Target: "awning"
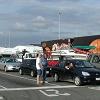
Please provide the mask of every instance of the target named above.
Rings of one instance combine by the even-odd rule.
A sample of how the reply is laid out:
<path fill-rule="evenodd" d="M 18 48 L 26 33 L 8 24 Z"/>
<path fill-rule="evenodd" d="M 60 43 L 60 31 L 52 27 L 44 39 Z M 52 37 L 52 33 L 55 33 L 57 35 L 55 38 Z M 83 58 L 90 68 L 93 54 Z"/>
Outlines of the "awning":
<path fill-rule="evenodd" d="M 95 49 L 97 47 L 93 46 L 73 46 L 73 48 L 77 48 L 86 50 Z"/>

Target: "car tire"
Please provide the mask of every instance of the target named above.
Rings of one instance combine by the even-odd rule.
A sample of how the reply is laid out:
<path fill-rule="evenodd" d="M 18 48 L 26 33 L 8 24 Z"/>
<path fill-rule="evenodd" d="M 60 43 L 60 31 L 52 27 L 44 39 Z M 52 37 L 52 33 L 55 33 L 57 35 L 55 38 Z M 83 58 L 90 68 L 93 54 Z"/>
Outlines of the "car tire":
<path fill-rule="evenodd" d="M 33 70 L 32 69 L 30 74 L 33 78 L 35 75 L 35 74 Z"/>
<path fill-rule="evenodd" d="M 55 73 L 54 76 L 54 81 L 57 82 L 59 81 L 59 77 L 57 73 Z"/>
<path fill-rule="evenodd" d="M 76 86 L 78 86 L 82 85 L 82 83 L 81 79 L 77 76 L 74 78 L 74 82 Z"/>
<path fill-rule="evenodd" d="M 24 74 L 22 69 L 19 69 L 19 74 L 22 75 Z"/>
<path fill-rule="evenodd" d="M 4 70 L 6 73 L 7 71 L 7 67 L 5 65 Z"/>

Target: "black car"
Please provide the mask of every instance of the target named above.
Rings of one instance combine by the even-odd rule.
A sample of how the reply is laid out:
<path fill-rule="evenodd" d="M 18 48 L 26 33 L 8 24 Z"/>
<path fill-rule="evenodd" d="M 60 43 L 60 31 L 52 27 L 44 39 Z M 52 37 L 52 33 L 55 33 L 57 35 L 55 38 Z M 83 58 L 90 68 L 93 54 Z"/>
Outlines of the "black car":
<path fill-rule="evenodd" d="M 28 74 L 32 76 L 32 77 L 37 75 L 36 63 L 36 59 L 34 58 L 30 59 L 23 59 L 23 60 L 20 66 L 19 70 L 19 74 L 21 75 L 25 74 L 23 75 Z M 51 76 L 50 73 L 50 67 L 47 67 L 47 71 L 46 72 L 47 76 Z"/>
<path fill-rule="evenodd" d="M 83 85 L 85 83 L 89 82 L 93 82 L 100 81 L 100 69 L 96 68 L 95 66 L 90 63 L 86 61 L 80 60 L 65 60 L 67 61 L 63 61 L 59 63 L 59 66 L 52 68 L 52 69 L 51 71 L 55 81 L 64 80 L 62 81 L 66 80 L 71 81 L 75 83 L 75 85 Z M 69 68 L 65 68 L 68 66 L 66 66 L 68 63 L 72 63 L 73 65 L 73 67 Z"/>
<path fill-rule="evenodd" d="M 19 73 L 21 75 L 26 74 L 30 74 L 31 76 L 35 76 L 37 71 L 36 70 L 36 59 L 23 59 L 21 66 L 20 64 Z"/>

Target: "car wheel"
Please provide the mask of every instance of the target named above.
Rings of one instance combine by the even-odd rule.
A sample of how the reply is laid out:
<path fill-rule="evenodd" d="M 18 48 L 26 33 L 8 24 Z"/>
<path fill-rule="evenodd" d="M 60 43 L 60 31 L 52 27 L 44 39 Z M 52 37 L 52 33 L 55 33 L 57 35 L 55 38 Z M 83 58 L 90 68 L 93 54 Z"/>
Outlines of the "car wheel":
<path fill-rule="evenodd" d="M 30 74 L 31 74 L 32 77 L 34 77 L 34 73 L 35 74 L 33 70 L 32 70 Z"/>
<path fill-rule="evenodd" d="M 79 77 L 75 77 L 74 82 L 76 86 L 78 86 L 82 85 L 81 79 Z"/>
<path fill-rule="evenodd" d="M 57 73 L 55 73 L 54 76 L 54 80 L 55 82 L 59 81 L 59 77 Z"/>
<path fill-rule="evenodd" d="M 19 74 L 22 75 L 24 74 L 22 69 L 19 69 Z"/>
<path fill-rule="evenodd" d="M 4 70 L 6 73 L 7 71 L 7 67 L 5 65 Z"/>

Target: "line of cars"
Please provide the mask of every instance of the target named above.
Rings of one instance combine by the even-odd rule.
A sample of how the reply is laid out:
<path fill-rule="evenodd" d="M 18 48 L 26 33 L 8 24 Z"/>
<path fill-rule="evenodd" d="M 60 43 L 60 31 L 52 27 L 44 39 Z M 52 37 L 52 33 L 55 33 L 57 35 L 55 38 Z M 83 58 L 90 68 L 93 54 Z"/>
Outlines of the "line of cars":
<path fill-rule="evenodd" d="M 73 84 L 80 86 L 78 85 L 83 85 L 85 83 L 96 82 L 100 81 L 100 69 L 95 67 L 96 66 L 92 64 L 88 61 L 75 59 L 71 59 L 66 57 L 63 57 L 63 58 L 56 62 L 54 61 L 50 66 L 50 63 L 47 69 L 47 73 L 48 75 L 53 77 L 55 82 L 59 81 L 63 81 L 65 80 L 70 81 L 75 83 Z M 15 59 L 9 58 L 11 59 L 5 58 L 7 59 L 2 58 L 0 61 L 0 69 L 4 70 L 6 72 L 10 70 L 11 72 L 11 70 L 15 70 L 19 71 L 20 76 L 21 75 L 28 74 L 32 76 L 36 76 L 37 72 L 36 74 L 36 59 L 24 59 L 21 64 L 20 62 L 19 62 Z M 73 68 L 66 69 L 65 65 L 69 63 L 72 63 L 73 64 Z"/>

